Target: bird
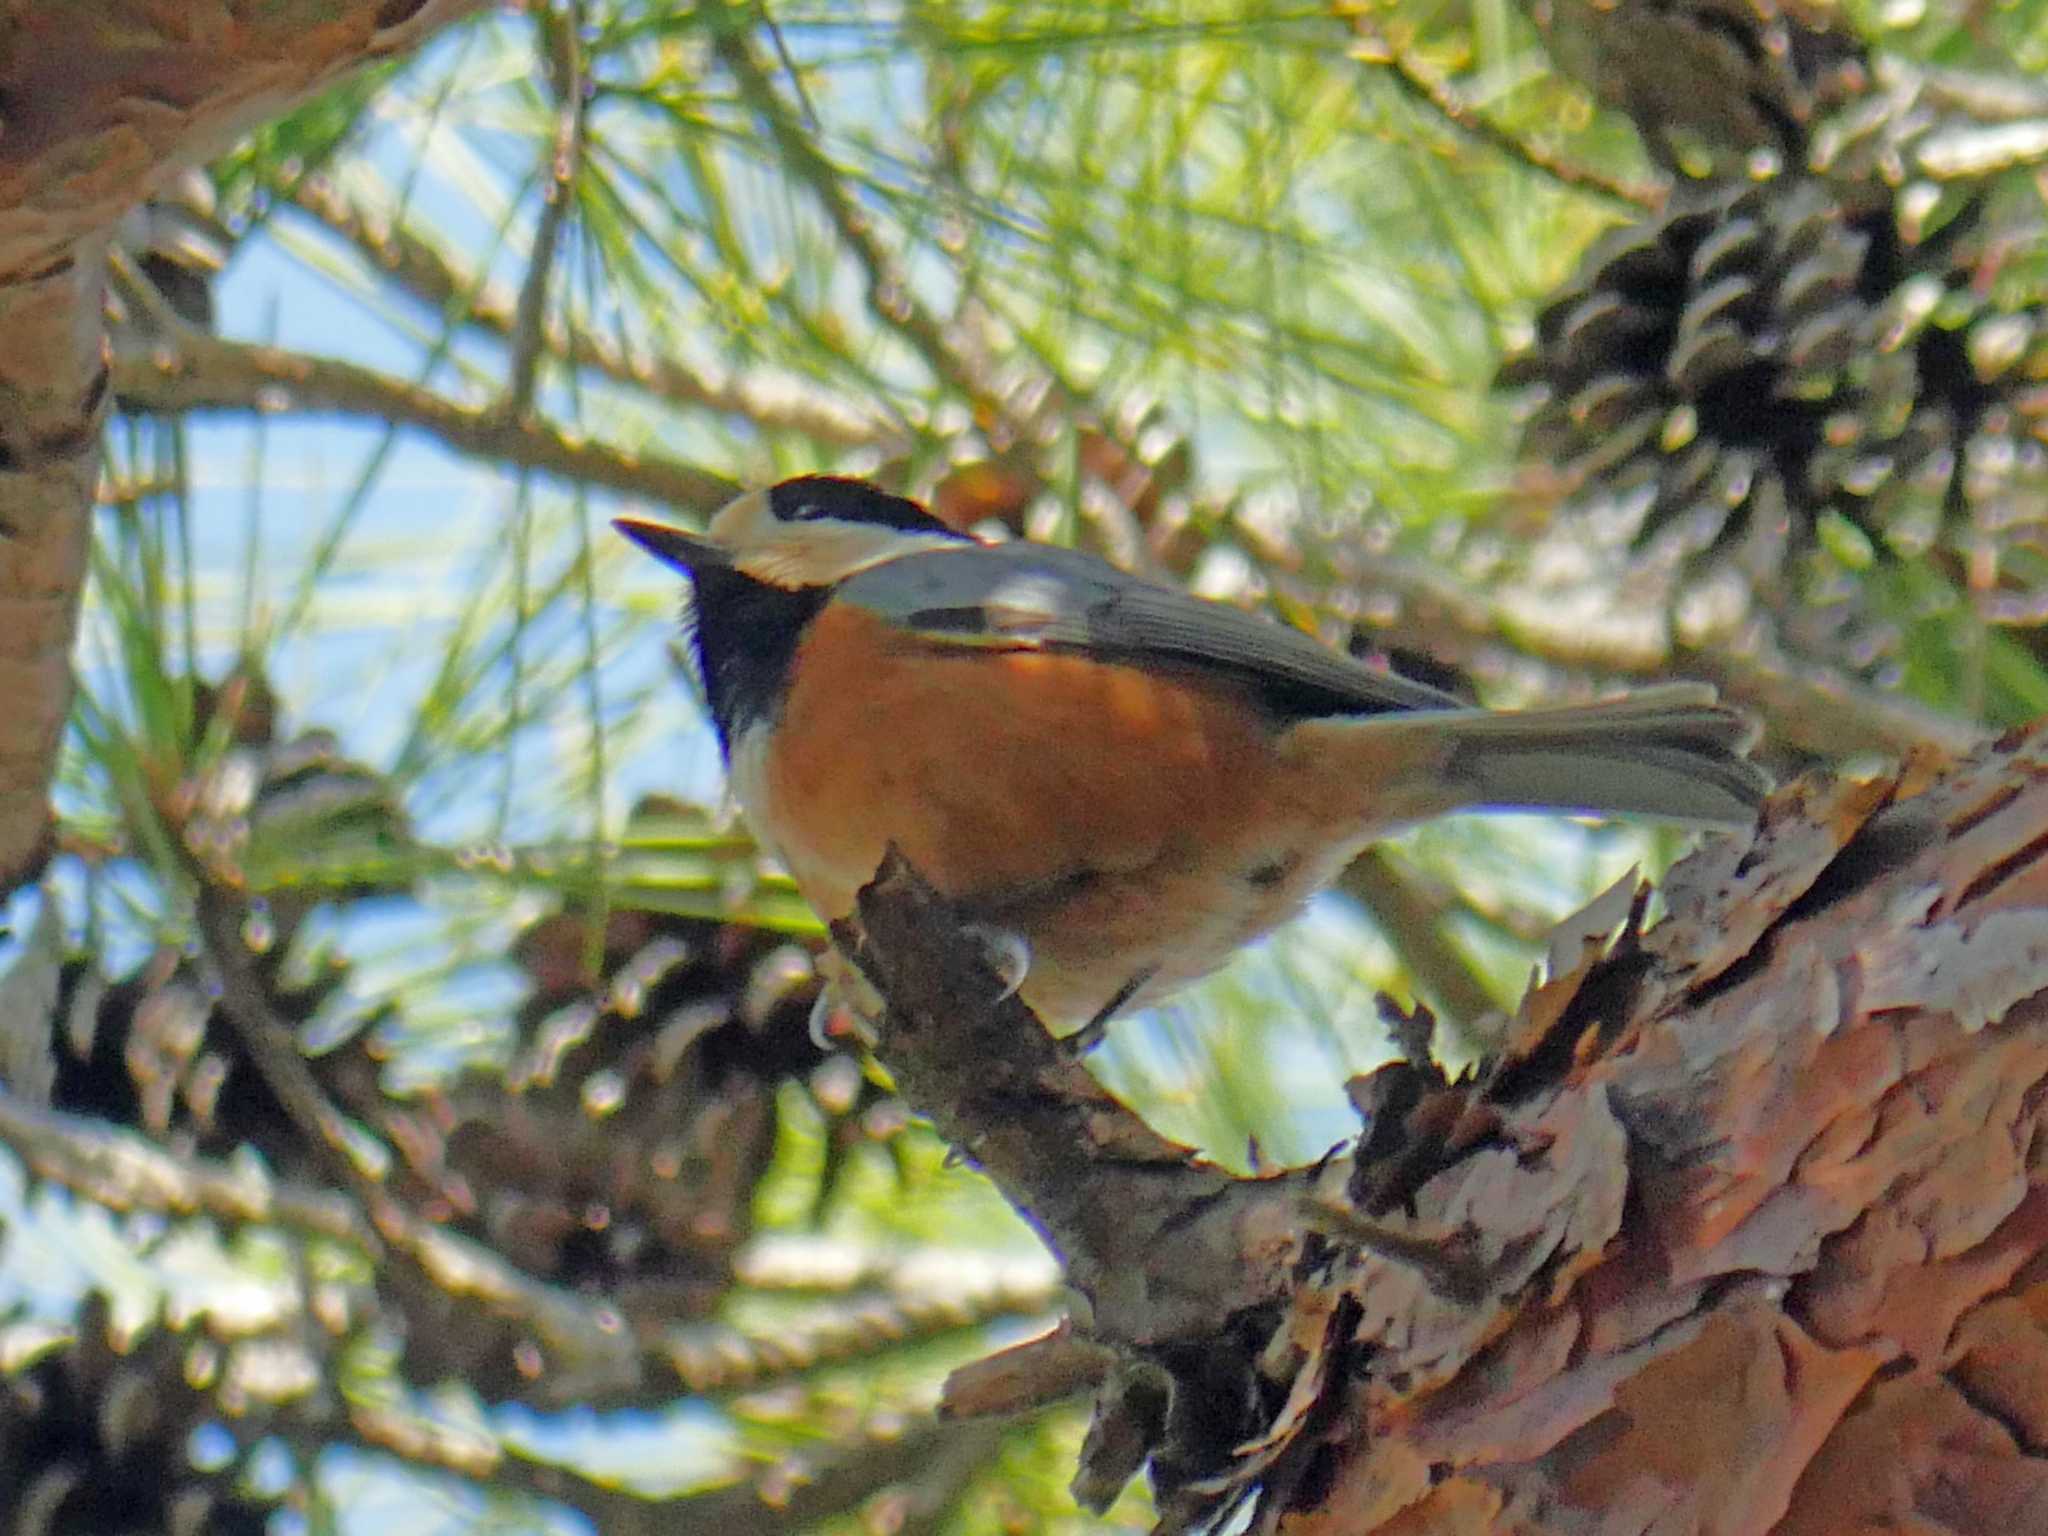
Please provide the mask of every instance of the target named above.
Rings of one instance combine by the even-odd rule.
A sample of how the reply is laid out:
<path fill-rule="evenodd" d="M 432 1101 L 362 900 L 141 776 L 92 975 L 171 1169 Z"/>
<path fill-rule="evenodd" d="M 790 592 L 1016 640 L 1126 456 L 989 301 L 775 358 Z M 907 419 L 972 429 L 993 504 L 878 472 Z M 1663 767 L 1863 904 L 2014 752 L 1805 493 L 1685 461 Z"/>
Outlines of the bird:
<path fill-rule="evenodd" d="M 1704 683 L 1669 683 L 1594 702 L 1507 712 L 1471 707 L 1450 693 L 1371 666 L 1269 618 L 1140 578 L 1086 552 L 1020 539 L 993 542 L 949 526 L 918 503 L 855 478 L 809 474 L 737 496 L 698 532 L 625 516 L 614 527 L 691 582 L 683 632 L 738 806 L 756 838 L 828 924 L 849 916 L 893 844 L 985 941 L 1005 980 L 1056 1034 L 1098 1036 L 1108 1017 L 1165 1000 L 1289 918 L 1372 843 L 1439 815 L 1487 808 L 1640 817 L 1719 829 L 1750 825 L 1771 781 L 1747 756 L 1755 726 Z"/>

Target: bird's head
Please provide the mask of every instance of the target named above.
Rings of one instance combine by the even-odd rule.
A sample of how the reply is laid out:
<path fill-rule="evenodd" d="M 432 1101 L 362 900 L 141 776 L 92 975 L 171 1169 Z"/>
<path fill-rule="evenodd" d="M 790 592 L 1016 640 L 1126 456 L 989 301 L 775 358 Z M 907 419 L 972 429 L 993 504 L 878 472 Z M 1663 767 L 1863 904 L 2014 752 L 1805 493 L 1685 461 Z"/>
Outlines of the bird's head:
<path fill-rule="evenodd" d="M 717 512 L 701 536 L 633 517 L 616 519 L 614 526 L 665 562 L 697 579 L 701 588 L 720 584 L 703 580 L 712 572 L 731 572 L 754 583 L 792 592 L 829 588 L 857 572 L 904 555 L 972 542 L 917 504 L 856 479 L 806 475 L 742 495 Z"/>
<path fill-rule="evenodd" d="M 754 721 L 774 718 L 798 646 L 810 622 L 826 604 L 837 584 L 860 571 L 905 555 L 973 543 L 913 502 L 854 479 L 809 475 L 740 496 L 713 516 L 702 535 L 639 519 L 617 518 L 613 526 L 691 580 L 694 598 L 685 611 L 685 636 L 728 760 L 739 735 Z"/>

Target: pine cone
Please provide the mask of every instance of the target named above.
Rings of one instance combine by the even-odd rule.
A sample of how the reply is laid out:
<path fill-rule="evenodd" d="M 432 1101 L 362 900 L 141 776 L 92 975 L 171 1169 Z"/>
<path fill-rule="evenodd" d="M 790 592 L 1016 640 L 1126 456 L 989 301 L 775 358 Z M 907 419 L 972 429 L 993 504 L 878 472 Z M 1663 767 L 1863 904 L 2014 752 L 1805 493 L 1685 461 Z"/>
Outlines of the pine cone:
<path fill-rule="evenodd" d="M 1635 121 L 1651 154 L 1675 170 L 1696 151 L 1711 164 L 1768 150 L 1790 164 L 1803 158 L 1808 127 L 1823 112 L 1861 90 L 1867 76 L 1863 42 L 1832 7 L 1807 0 L 1531 0 L 1530 11 L 1558 68 Z"/>
<path fill-rule="evenodd" d="M 2028 316 L 1993 309 L 1979 280 L 1987 258 L 1977 221 L 1965 214 L 1917 245 L 1901 233 L 1898 200 L 1883 186 L 1838 187 L 1805 175 L 1697 192 L 1671 213 L 1620 233 L 1594 251 L 1577 283 L 1539 316 L 1537 346 L 1502 369 L 1501 383 L 1531 391 L 1521 454 L 1560 473 L 1567 509 L 1622 522 L 1635 548 L 1739 559 L 1766 586 L 1784 575 L 1788 560 L 1828 545 L 1854 563 L 1969 540 L 1986 521 L 2012 523 L 2043 487 L 2043 378 L 2048 378 L 2048 344 Z"/>
<path fill-rule="evenodd" d="M 159 1533 L 163 1536 L 263 1536 L 272 1509 L 236 1488 L 239 1454 L 213 1472 L 193 1464 L 192 1431 L 220 1415 L 210 1393 L 190 1386 L 188 1355 L 210 1346 L 170 1332 L 154 1331 L 125 1353 L 111 1345 L 106 1301 L 93 1295 L 81 1310 L 76 1341 L 44 1354 L 19 1372 L 0 1374 L 0 1509 L 6 1512 L 8 1532 L 23 1536 L 103 1536 L 103 1532 Z"/>
<path fill-rule="evenodd" d="M 878 1093 L 846 1060 L 821 1054 L 805 1024 L 818 988 L 807 958 L 784 937 L 766 929 L 615 906 L 605 917 L 600 954 L 589 954 L 589 921 L 572 910 L 550 914 L 524 931 L 513 951 L 533 990 L 515 1022 L 518 1044 L 503 1075 L 477 1073 L 449 1088 L 446 1172 L 468 1192 L 467 1209 L 446 1213 L 452 1223 L 539 1278 L 606 1297 L 633 1326 L 656 1329 L 713 1307 L 730 1287 L 732 1258 L 750 1233 L 755 1187 L 775 1152 L 778 1092 L 786 1080 L 808 1081 L 831 1126 L 832 1143 L 865 1139 Z M 655 798 L 635 808 L 634 822 L 695 819 L 688 807 Z"/>
<path fill-rule="evenodd" d="M 268 900 L 250 901 L 242 934 L 273 1011 L 293 1027 L 307 1023 L 345 978 L 337 965 L 318 964 L 304 977 L 287 964 L 304 921 L 324 900 L 384 892 L 403 881 L 389 872 L 410 843 L 410 829 L 395 791 L 371 770 L 341 757 L 330 734 L 314 730 L 278 743 L 274 694 L 260 675 L 238 671 L 218 686 L 198 684 L 200 719 L 234 743 L 204 774 L 185 777 L 162 800 L 167 817 L 202 856 L 276 890 Z M 110 981 L 86 958 L 66 963 L 55 1009 L 53 1105 L 97 1116 L 207 1156 L 251 1145 L 287 1176 L 316 1175 L 324 1165 L 222 1018 L 209 969 L 194 957 L 165 947 L 129 976 Z M 312 1058 L 312 1071 L 335 1102 L 374 1124 L 388 1119 L 373 1028 Z M 310 869 L 328 878 L 292 883 L 283 874 Z"/>

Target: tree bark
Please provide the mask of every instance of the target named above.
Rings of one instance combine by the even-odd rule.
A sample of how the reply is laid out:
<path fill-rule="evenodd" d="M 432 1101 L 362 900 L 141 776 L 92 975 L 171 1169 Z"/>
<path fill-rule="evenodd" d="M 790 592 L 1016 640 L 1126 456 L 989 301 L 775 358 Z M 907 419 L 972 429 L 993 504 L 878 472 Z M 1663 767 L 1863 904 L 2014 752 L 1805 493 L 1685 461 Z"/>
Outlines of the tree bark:
<path fill-rule="evenodd" d="M 1665 882 L 1666 918 L 1646 926 L 1647 891 L 1617 890 L 1559 932 L 1546 979 L 1524 999 L 1497 1060 L 1454 1082 L 1428 1061 L 1428 1017 L 1395 1018 L 1410 1057 L 1351 1084 L 1365 1127 L 1355 1147 L 1315 1168 L 1235 1181 L 1142 1133 L 1073 1077 L 1010 1002 L 976 1007 L 999 990 L 958 946 L 937 966 L 931 941 L 902 920 L 925 899 L 900 867 L 863 893 L 860 961 L 892 1002 L 880 1048 L 906 1092 L 1040 1224 L 1086 1302 L 1074 1327 L 979 1366 L 954 1391 L 953 1412 L 1071 1389 L 1077 1370 L 1102 1384 L 1076 1491 L 1098 1506 L 1148 1460 L 1167 1531 L 1187 1531 L 1249 1504 L 1252 1530 L 1308 1536 L 1640 1536 L 1814 1536 L 1891 1531 L 1950 1536 L 2048 1530 L 2048 727 L 1991 744 L 1961 764 L 1862 781 L 1805 780 L 1774 796 L 1754 834 L 1711 840 Z"/>
<path fill-rule="evenodd" d="M 1483 1531 L 1807 1536 L 1881 1530 L 1966 1533 L 2048 1529 L 2048 859 L 2048 732 L 2002 742 L 1917 794 L 1911 773 L 1871 783 L 1804 783 L 1776 797 L 1754 839 L 1714 842 L 1672 873 L 1664 923 L 1599 940 L 1525 1001 L 1510 1056 L 1470 1091 L 1444 1084 L 1435 1095 L 1498 1123 L 1420 1184 L 1388 1183 L 1364 1163 L 1349 1171 L 1346 1196 L 1376 1212 L 1397 1192 L 1424 1225 L 1467 1236 L 1510 1280 L 1476 1306 L 1448 1303 L 1382 1260 L 1344 1261 L 1300 1294 L 1358 1320 L 1323 1346 L 1341 1352 L 1331 1439 L 1280 1528 L 1304 1532 Z"/>
<path fill-rule="evenodd" d="M 49 843 L 48 787 L 71 698 L 69 656 L 85 569 L 101 422 L 109 389 L 102 310 L 108 238 L 121 215 L 177 169 L 219 152 L 241 133 L 365 63 L 408 50 L 479 4 L 478 0 L 121 0 L 14 0 L 0 11 L 0 336 L 0 614 L 0 882 L 12 884 L 36 868 Z"/>

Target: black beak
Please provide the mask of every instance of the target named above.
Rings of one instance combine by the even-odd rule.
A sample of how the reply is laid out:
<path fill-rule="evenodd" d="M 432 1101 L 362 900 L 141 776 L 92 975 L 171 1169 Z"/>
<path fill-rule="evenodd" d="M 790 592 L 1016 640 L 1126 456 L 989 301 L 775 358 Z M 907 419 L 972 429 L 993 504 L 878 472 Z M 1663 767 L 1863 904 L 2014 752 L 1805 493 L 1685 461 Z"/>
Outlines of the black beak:
<path fill-rule="evenodd" d="M 687 574 L 701 570 L 730 568 L 732 562 L 729 554 L 717 545 L 671 526 L 629 517 L 613 519 L 613 527 L 667 564 Z"/>

